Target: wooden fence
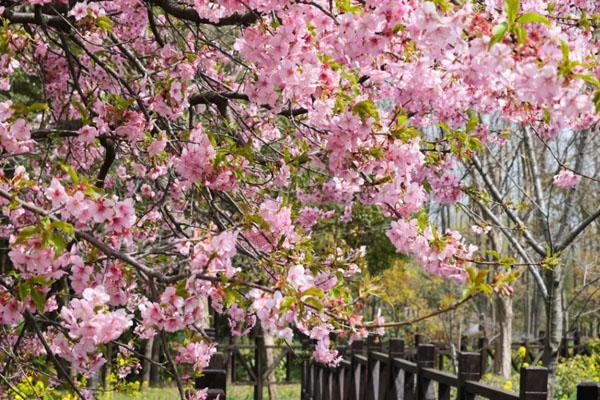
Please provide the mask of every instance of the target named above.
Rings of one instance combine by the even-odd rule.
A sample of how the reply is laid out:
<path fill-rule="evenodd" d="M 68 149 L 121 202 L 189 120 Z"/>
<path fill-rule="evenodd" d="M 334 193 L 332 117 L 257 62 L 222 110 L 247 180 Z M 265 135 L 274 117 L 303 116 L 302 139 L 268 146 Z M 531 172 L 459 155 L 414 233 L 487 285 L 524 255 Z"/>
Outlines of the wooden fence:
<path fill-rule="evenodd" d="M 355 342 L 345 355 L 343 360 L 337 368 L 331 368 L 306 360 L 303 366 L 301 400 L 447 400 L 454 398 L 461 400 L 473 400 L 478 397 L 494 400 L 547 400 L 548 371 L 541 367 L 521 367 L 520 372 L 520 382 L 519 393 L 511 392 L 484 384 L 480 382 L 483 363 L 481 352 L 458 352 L 458 371 L 457 375 L 435 368 L 438 361 L 436 345 L 430 344 L 418 344 L 414 362 L 405 358 L 404 341 L 397 339 L 391 339 L 386 352 L 382 352 L 380 348 L 368 348 L 363 342 Z M 577 400 L 600 400 L 600 383 L 583 383 L 578 386 Z"/>
<path fill-rule="evenodd" d="M 257 379 L 260 375 L 262 381 L 266 381 L 279 366 L 283 363 L 284 374 L 283 379 L 277 383 L 297 383 L 299 379 L 294 379 L 293 374 L 296 369 L 296 376 L 299 376 L 300 363 L 297 359 L 298 353 L 303 351 L 303 346 L 299 345 L 291 345 L 287 346 L 275 345 L 264 345 L 262 342 L 262 337 L 256 337 L 256 343 L 247 345 L 231 345 L 219 346 L 219 350 L 227 354 L 227 365 L 230 375 L 230 382 L 234 384 L 247 385 L 256 385 Z M 262 345 L 265 350 L 269 350 L 273 352 L 273 359 L 269 364 L 261 351 Z"/>
<path fill-rule="evenodd" d="M 338 347 L 344 358 L 337 368 L 330 368 L 313 362 L 305 356 L 313 350 L 311 344 L 288 346 L 265 346 L 280 352 L 269 366 L 264 359 L 262 337 L 257 336 L 255 345 L 229 345 L 219 346 L 220 353 L 212 357 L 210 366 L 196 382 L 196 387 L 209 387 L 209 399 L 226 399 L 227 375 L 230 383 L 254 385 L 254 400 L 262 400 L 263 388 L 268 376 L 283 362 L 285 366 L 285 382 L 291 382 L 292 368 L 300 368 L 301 400 L 444 400 L 448 399 L 473 400 L 477 397 L 495 400 L 548 400 L 547 385 L 548 374 L 546 368 L 532 367 L 519 368 L 520 382 L 519 393 L 510 392 L 481 383 L 479 378 L 488 370 L 493 353 L 487 345 L 487 340 L 482 338 L 470 346 L 464 341 L 457 355 L 457 375 L 448 371 L 448 360 L 452 358 L 450 352 L 443 345 L 421 344 L 421 336 L 415 336 L 415 348 L 406 349 L 402 339 L 390 339 L 386 346 L 382 343 L 356 341 L 349 347 Z M 600 383 L 583 383 L 578 386 L 577 400 L 600 400 Z M 248 379 L 235 381 L 236 368 L 243 368 Z M 527 344 L 527 351 L 534 357 L 533 344 Z M 570 351 L 574 354 L 580 351 L 577 346 L 573 346 Z M 242 354 L 242 350 L 250 350 L 250 356 Z M 479 351 L 465 351 L 470 349 Z"/>

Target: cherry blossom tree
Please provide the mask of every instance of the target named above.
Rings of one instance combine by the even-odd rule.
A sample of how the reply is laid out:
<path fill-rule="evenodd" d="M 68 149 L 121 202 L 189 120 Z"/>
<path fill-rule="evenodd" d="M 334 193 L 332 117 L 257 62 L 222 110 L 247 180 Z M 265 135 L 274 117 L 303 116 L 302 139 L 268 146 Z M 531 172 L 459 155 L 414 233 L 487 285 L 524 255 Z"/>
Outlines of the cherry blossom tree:
<path fill-rule="evenodd" d="M 340 359 L 329 334 L 353 340 L 404 322 L 367 321 L 355 308 L 356 301 L 369 295 L 368 283 L 363 282 L 364 251 L 343 245 L 318 247 L 312 237 L 314 226 L 324 219 L 349 220 L 355 203 L 378 207 L 392 221 L 387 234 L 397 251 L 414 257 L 426 271 L 465 283 L 465 302 L 481 291 L 490 291 L 485 268 L 471 262 L 477 249 L 454 230 L 439 231 L 427 218 L 426 207 L 430 202 L 453 204 L 462 194 L 457 164 L 474 156 L 484 143 L 500 140 L 501 135 L 475 116 L 495 114 L 508 123 L 527 124 L 548 141 L 563 131 L 595 129 L 600 105 L 597 28 L 600 4 L 593 0 L 574 0 L 552 3 L 535 0 L 436 1 L 212 0 L 0 1 L 0 139 L 2 234 L 6 247 L 0 283 L 0 318 L 4 364 L 1 384 L 14 392 L 27 374 L 35 374 L 36 359 L 47 358 L 51 385 L 70 390 L 80 398 L 94 397 L 97 392 L 81 383 L 109 361 L 109 344 L 125 359 L 135 358 L 131 344 L 137 340 L 159 340 L 181 398 L 202 399 L 206 391 L 191 389 L 190 383 L 216 350 L 204 331 L 208 305 L 228 319 L 232 334 L 244 335 L 257 323 L 280 340 L 292 341 L 292 326 L 316 341 L 315 360 L 333 365 Z M 558 186 L 572 187 L 579 178 L 564 170 L 554 180 Z M 422 132 L 431 125 L 441 128 L 442 136 L 430 141 Z M 524 237 L 538 253 L 543 250 L 525 232 Z M 135 361 L 122 374 L 133 373 Z"/>

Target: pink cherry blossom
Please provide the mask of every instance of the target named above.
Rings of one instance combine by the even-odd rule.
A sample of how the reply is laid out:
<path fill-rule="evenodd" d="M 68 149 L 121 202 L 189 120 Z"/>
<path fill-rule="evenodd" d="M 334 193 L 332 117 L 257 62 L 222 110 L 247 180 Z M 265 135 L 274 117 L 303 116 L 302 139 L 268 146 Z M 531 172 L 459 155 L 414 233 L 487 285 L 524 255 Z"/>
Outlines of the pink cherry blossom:
<path fill-rule="evenodd" d="M 554 185 L 562 189 L 570 189 L 576 187 L 580 183 L 581 179 L 581 175 L 576 175 L 570 170 L 562 169 L 559 173 L 553 177 L 553 181 Z"/>

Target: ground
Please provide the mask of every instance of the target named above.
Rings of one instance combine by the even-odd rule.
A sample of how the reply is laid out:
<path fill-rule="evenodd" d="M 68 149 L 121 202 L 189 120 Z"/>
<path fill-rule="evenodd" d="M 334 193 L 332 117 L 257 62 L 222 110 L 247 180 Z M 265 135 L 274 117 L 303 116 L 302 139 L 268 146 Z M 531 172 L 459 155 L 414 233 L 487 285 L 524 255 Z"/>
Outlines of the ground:
<path fill-rule="evenodd" d="M 104 398 L 107 400 L 172 400 L 177 398 L 177 388 L 168 387 L 166 388 L 149 388 L 136 395 L 132 395 L 116 393 Z M 234 385 L 228 387 L 227 396 L 227 400 L 253 400 L 253 386 L 244 386 Z M 300 398 L 300 385 L 293 385 L 278 385 L 277 389 L 278 395 L 278 400 L 296 400 Z M 264 400 L 269 398 L 265 389 L 264 396 Z"/>

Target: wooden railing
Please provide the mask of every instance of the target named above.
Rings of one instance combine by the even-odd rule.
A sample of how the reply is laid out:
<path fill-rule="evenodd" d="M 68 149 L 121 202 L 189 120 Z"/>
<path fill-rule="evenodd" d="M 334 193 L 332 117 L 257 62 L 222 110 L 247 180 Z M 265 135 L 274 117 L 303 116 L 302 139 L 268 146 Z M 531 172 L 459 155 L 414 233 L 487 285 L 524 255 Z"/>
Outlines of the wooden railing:
<path fill-rule="evenodd" d="M 436 346 L 429 344 L 419 344 L 415 361 L 404 360 L 404 351 L 400 341 L 391 340 L 387 352 L 368 350 L 362 342 L 355 342 L 338 367 L 330 368 L 307 360 L 303 366 L 301 400 L 448 400 L 452 397 L 461 400 L 474 400 L 477 396 L 493 400 L 547 400 L 548 370 L 541 367 L 523 367 L 520 371 L 520 388 L 519 393 L 510 392 L 481 383 L 481 354 L 473 352 L 460 352 L 458 356 L 458 374 L 454 375 L 448 372 L 436 369 Z"/>
<path fill-rule="evenodd" d="M 286 363 L 286 380 L 290 381 L 290 369 L 301 360 L 296 357 L 302 354 L 301 371 L 301 400 L 447 400 L 451 399 L 468 400 L 483 398 L 494 400 L 548 400 L 547 386 L 548 372 L 544 367 L 520 367 L 520 377 L 519 394 L 484 384 L 479 380 L 487 368 L 489 349 L 480 342 L 476 347 L 481 347 L 479 352 L 459 351 L 457 359 L 458 363 L 457 374 L 443 370 L 449 355 L 446 350 L 432 344 L 420 344 L 417 339 L 417 348 L 406 350 L 402 339 L 390 339 L 386 345 L 371 342 L 367 345 L 361 341 L 354 342 L 351 347 L 338 347 L 344 358 L 336 369 L 315 363 L 306 357 L 313 348 L 309 343 L 287 347 L 272 346 L 281 352 L 274 360 L 272 365 L 266 365 L 258 345 L 234 346 L 229 345 L 219 346 L 221 353 L 217 353 L 211 360 L 209 368 L 203 371 L 203 376 L 196 381 L 196 387 L 210 388 L 208 399 L 226 399 L 227 376 L 236 367 L 236 358 L 248 372 L 249 380 L 242 383 L 254 385 L 254 400 L 262 400 L 263 385 L 271 371 L 282 362 Z M 600 400 L 600 383 L 581 383 L 577 388 L 577 400 Z M 251 349 L 255 359 L 244 360 L 239 349 Z"/>

